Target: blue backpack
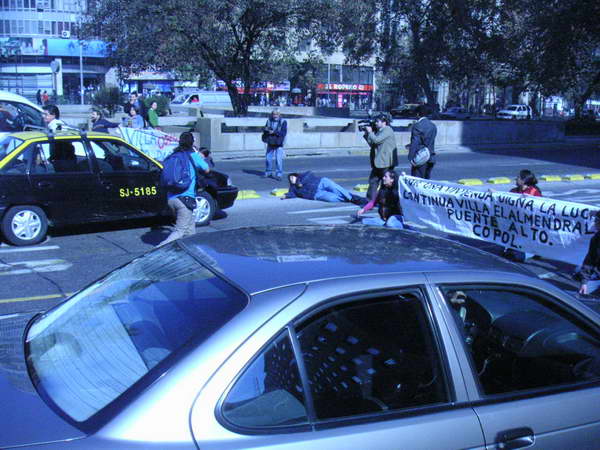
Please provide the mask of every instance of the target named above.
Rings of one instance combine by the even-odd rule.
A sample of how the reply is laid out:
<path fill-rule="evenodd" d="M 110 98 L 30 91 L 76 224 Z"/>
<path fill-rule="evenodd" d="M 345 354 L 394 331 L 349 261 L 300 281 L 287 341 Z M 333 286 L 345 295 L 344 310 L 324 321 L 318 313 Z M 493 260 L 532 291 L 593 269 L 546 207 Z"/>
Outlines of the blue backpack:
<path fill-rule="evenodd" d="M 163 161 L 163 169 L 161 175 L 161 185 L 171 192 L 180 193 L 188 189 L 192 181 L 192 176 L 190 163 L 193 167 L 193 163 L 191 157 L 187 151 L 175 151 Z"/>

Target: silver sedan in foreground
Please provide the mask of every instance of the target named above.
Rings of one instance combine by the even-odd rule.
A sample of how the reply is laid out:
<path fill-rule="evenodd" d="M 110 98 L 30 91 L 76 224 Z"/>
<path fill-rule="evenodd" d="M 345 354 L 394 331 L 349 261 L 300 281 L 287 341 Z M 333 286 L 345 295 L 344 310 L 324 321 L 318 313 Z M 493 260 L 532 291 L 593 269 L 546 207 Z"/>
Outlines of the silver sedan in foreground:
<path fill-rule="evenodd" d="M 575 449 L 598 448 L 600 436 L 600 317 L 585 305 L 518 266 L 468 246 L 421 233 L 360 226 L 242 228 L 197 235 L 150 252 L 102 278 L 53 309 L 26 322 L 23 315 L 0 319 L 0 391 L 1 405 L 0 448 L 100 449 L 423 449 L 504 448 Z"/>

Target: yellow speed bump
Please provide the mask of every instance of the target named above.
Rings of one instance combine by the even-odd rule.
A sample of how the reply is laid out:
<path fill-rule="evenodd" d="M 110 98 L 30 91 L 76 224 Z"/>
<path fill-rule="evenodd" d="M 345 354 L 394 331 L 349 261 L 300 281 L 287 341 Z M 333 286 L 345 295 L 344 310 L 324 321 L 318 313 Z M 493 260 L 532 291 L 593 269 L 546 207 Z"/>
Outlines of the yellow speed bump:
<path fill-rule="evenodd" d="M 271 195 L 273 196 L 280 197 L 284 195 L 288 192 L 288 189 L 284 188 L 276 188 L 271 191 Z"/>
<path fill-rule="evenodd" d="M 487 182 L 491 184 L 507 184 L 511 183 L 512 180 L 510 178 L 506 177 L 494 177 L 487 180 Z"/>
<path fill-rule="evenodd" d="M 254 190 L 239 190 L 238 193 L 237 200 L 249 199 L 253 199 L 260 198 L 260 195 Z"/>
<path fill-rule="evenodd" d="M 354 188 L 355 191 L 360 192 L 366 192 L 368 189 L 369 184 L 357 184 Z"/>
<path fill-rule="evenodd" d="M 596 180 L 600 180 L 600 173 L 592 173 L 594 174 L 589 174 L 585 175 L 586 180 L 587 179 Z"/>
<path fill-rule="evenodd" d="M 584 180 L 584 176 L 580 174 L 573 174 L 571 175 L 567 175 L 563 176 L 563 180 L 568 181 L 582 181 Z"/>
<path fill-rule="evenodd" d="M 466 179 L 459 179 L 458 182 L 459 184 L 472 186 L 473 185 L 482 185 L 483 183 L 483 181 L 479 179 L 472 178 L 468 178 Z"/>
<path fill-rule="evenodd" d="M 539 178 L 543 181 L 549 182 L 558 181 L 562 181 L 562 177 L 559 175 L 543 175 Z"/>

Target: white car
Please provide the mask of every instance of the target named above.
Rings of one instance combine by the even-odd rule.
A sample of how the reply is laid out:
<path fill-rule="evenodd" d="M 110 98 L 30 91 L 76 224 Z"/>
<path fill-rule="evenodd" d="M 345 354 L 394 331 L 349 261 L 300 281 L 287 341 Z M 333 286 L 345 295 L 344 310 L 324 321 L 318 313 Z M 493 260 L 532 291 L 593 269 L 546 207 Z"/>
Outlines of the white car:
<path fill-rule="evenodd" d="M 512 104 L 514 105 L 509 105 L 504 108 L 500 110 L 496 113 L 496 119 L 521 120 L 530 120 L 533 116 L 533 112 L 531 107 L 527 105 L 519 104 Z"/>
<path fill-rule="evenodd" d="M 27 130 L 28 129 L 44 129 L 45 125 L 42 115 L 42 109 L 24 97 L 7 91 L 0 91 L 0 139 L 9 133 Z"/>

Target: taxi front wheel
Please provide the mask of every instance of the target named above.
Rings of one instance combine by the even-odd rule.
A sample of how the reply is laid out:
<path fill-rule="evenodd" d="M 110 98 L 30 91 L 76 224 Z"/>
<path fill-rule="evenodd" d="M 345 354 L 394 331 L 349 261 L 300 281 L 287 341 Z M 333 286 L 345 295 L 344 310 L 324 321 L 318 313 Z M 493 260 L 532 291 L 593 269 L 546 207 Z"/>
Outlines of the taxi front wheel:
<path fill-rule="evenodd" d="M 16 206 L 9 209 L 2 220 L 2 231 L 3 235 L 8 242 L 14 245 L 21 246 L 37 244 L 45 238 L 48 227 L 48 221 L 46 215 L 42 209 L 36 206 L 26 206 Z"/>
<path fill-rule="evenodd" d="M 196 226 L 204 226 L 209 224 L 213 217 L 215 213 L 216 209 L 216 203 L 212 196 L 206 191 L 197 192 L 196 197 L 196 207 L 193 212 Z"/>

